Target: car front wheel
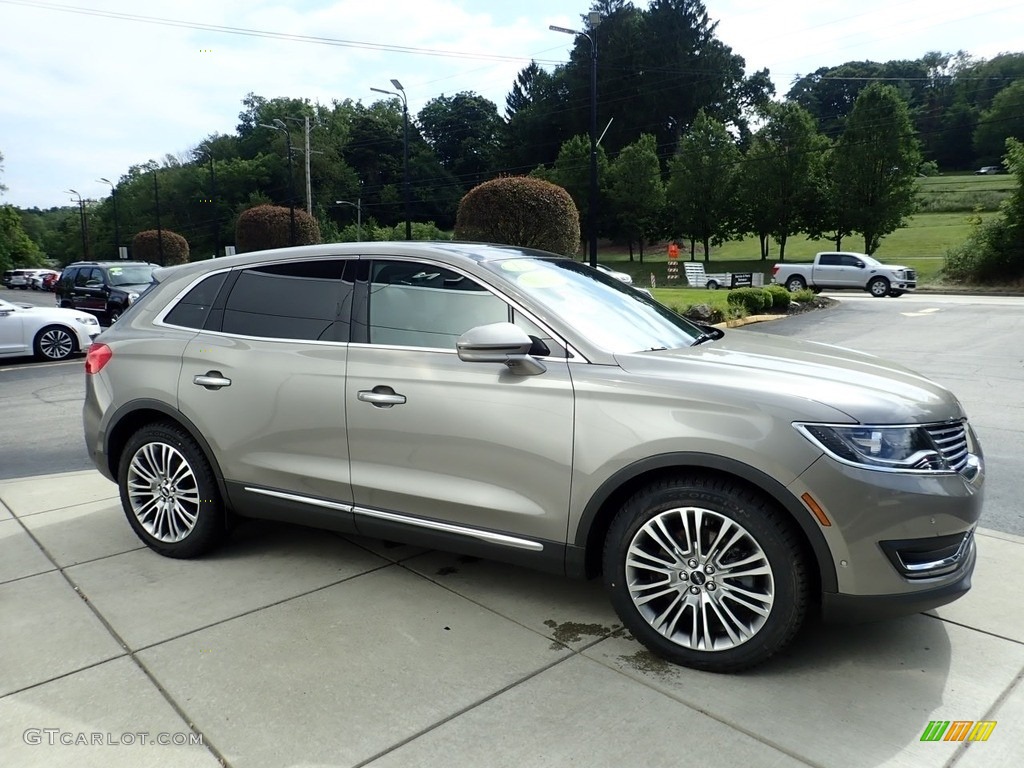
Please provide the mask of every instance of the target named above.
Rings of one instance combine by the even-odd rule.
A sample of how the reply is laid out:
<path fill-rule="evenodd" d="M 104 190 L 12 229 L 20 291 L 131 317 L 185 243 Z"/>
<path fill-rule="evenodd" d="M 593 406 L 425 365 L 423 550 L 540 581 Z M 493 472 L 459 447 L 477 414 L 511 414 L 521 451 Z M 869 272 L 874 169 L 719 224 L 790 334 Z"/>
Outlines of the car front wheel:
<path fill-rule="evenodd" d="M 76 349 L 76 342 L 74 334 L 66 328 L 61 326 L 49 326 L 42 329 L 36 336 L 34 342 L 34 353 L 38 360 L 61 361 L 67 359 Z"/>
<path fill-rule="evenodd" d="M 793 524 L 768 500 L 732 481 L 694 474 L 662 481 L 638 491 L 624 506 L 611 525 L 604 549 L 604 578 L 617 614 L 635 637 L 657 655 L 681 665 L 714 672 L 734 672 L 759 664 L 785 647 L 800 629 L 807 611 L 809 584 L 807 561 Z"/>
<path fill-rule="evenodd" d="M 867 288 L 870 294 L 874 297 L 879 298 L 884 297 L 889 294 L 890 288 L 890 284 L 888 280 L 882 277 L 875 277 L 868 283 Z"/>
<path fill-rule="evenodd" d="M 205 553 L 220 543 L 226 531 L 224 509 L 211 467 L 200 448 L 190 435 L 178 426 L 170 423 L 156 423 L 142 427 L 130 437 L 121 456 L 118 477 L 122 505 L 129 522 L 140 539 L 153 550 L 168 557 L 189 558 Z"/>

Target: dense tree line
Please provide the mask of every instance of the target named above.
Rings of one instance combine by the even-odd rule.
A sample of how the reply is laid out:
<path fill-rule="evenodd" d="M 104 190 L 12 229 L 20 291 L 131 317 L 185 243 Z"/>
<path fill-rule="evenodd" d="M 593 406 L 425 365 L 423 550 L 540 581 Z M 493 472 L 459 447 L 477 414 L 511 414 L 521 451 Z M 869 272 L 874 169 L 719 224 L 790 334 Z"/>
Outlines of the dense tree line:
<path fill-rule="evenodd" d="M 548 71 L 533 63 L 521 69 L 507 96 L 503 116 L 494 103 L 472 92 L 436 96 L 409 120 L 411 219 L 425 236 L 454 227 L 458 203 L 470 188 L 501 175 L 536 175 L 565 187 L 586 222 L 588 209 L 591 43 L 598 47 L 599 234 L 643 251 L 650 241 L 670 236 L 687 241 L 694 257 L 729 238 L 756 237 L 763 259 L 774 241 L 784 257 L 787 239 L 801 232 L 840 243 L 856 233 L 868 252 L 913 209 L 913 179 L 924 161 L 947 171 L 1000 163 L 1006 137 L 1024 138 L 1024 54 L 1007 54 L 979 62 L 964 54 L 929 53 L 914 61 L 849 62 L 798 78 L 784 99 L 777 102 L 767 70 L 745 75 L 745 61 L 716 37 L 716 26 L 700 0 L 653 0 L 643 9 L 623 0 L 599 0 L 591 7 L 602 15 L 596 28 L 584 18 L 568 63 Z M 184 235 L 194 258 L 205 258 L 232 243 L 239 213 L 260 203 L 309 207 L 325 240 L 393 235 L 403 220 L 403 112 L 398 98 L 366 104 L 346 98 L 326 105 L 304 99 L 247 95 L 234 134 L 207 136 L 189 153 L 133 165 L 118 181 L 109 197 L 87 203 L 85 246 L 78 206 L 6 213 L 0 236 L 0 262 L 22 264 L 48 257 L 64 262 L 85 256 L 110 258 L 138 232 L 161 227 Z"/>

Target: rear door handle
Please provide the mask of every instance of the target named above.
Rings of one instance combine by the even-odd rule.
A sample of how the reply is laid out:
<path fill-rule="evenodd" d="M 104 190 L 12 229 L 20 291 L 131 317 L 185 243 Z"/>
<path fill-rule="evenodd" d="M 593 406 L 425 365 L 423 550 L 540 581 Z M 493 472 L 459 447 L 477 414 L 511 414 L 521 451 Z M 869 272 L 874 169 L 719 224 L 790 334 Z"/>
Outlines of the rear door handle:
<path fill-rule="evenodd" d="M 390 407 L 397 404 L 405 404 L 407 400 L 405 396 L 394 392 L 390 387 L 379 387 L 374 387 L 374 390 L 362 390 L 357 393 L 357 399 L 361 401 L 370 403 L 377 407 Z"/>
<path fill-rule="evenodd" d="M 195 375 L 193 379 L 194 384 L 205 387 L 209 390 L 217 390 L 224 387 L 230 386 L 232 382 L 229 378 L 224 377 L 219 371 L 210 371 L 203 375 Z"/>

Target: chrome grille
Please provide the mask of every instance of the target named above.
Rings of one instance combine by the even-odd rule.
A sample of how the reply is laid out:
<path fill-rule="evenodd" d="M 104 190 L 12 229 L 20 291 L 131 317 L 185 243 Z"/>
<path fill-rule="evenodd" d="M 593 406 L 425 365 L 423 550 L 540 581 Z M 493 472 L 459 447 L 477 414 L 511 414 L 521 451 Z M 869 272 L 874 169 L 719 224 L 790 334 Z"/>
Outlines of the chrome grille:
<path fill-rule="evenodd" d="M 966 426 L 964 422 L 951 423 L 925 426 L 926 430 L 946 460 L 956 471 L 961 472 L 966 468 L 968 461 L 968 446 L 966 430 Z"/>
<path fill-rule="evenodd" d="M 916 270 L 912 269 L 905 269 L 905 279 L 909 281 L 916 281 Z"/>

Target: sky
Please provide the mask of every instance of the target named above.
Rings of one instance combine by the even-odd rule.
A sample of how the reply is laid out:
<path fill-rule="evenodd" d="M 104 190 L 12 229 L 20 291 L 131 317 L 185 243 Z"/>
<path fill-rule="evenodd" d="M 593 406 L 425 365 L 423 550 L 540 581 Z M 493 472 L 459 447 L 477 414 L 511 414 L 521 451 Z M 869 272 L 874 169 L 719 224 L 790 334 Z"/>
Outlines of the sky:
<path fill-rule="evenodd" d="M 533 59 L 548 69 L 567 60 L 574 37 L 549 30 L 549 24 L 579 29 L 590 0 L 148 0 L 0 0 L 0 151 L 4 158 L 0 181 L 7 188 L 0 201 L 25 208 L 69 205 L 72 189 L 86 199 L 101 199 L 111 193 L 101 177 L 115 181 L 131 167 L 167 155 L 184 156 L 211 133 L 234 134 L 245 95 L 304 98 L 327 105 L 347 98 L 367 104 L 384 97 L 369 89 L 390 88 L 393 77 L 403 84 L 413 116 L 432 98 L 471 90 L 492 100 L 503 114 L 505 98 L 518 72 Z M 929 51 L 965 51 L 979 59 L 1024 49 L 1024 4 L 1018 0 L 760 0 L 704 0 L 720 39 L 746 60 L 748 73 L 768 67 L 781 96 L 796 76 L 852 60 L 916 59 Z M 599 123 L 614 116 L 599 113 Z"/>

